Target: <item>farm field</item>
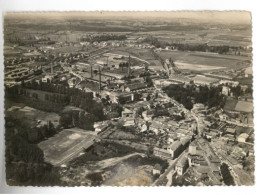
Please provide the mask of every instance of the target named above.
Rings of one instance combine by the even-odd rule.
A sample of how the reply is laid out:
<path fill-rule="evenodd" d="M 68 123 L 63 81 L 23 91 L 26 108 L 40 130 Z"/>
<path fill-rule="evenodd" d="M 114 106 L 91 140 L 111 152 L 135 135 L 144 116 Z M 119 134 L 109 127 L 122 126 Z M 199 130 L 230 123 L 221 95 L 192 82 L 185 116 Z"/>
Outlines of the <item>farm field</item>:
<path fill-rule="evenodd" d="M 79 153 L 83 151 L 84 148 L 87 148 L 91 146 L 94 142 L 95 137 L 94 132 L 90 131 L 86 131 L 81 129 L 75 128 L 71 129 L 66 129 L 57 134 L 53 137 L 52 137 L 47 140 L 43 141 L 38 144 L 39 148 L 44 152 L 45 161 L 50 163 L 53 165 L 60 165 L 65 164 L 74 158 L 78 156 Z"/>
<path fill-rule="evenodd" d="M 196 64 L 185 63 L 183 62 L 177 61 L 175 62 L 177 67 L 181 70 L 197 71 L 201 72 L 202 71 L 211 71 L 218 70 L 226 68 L 227 67 L 215 66 L 206 65 Z"/>
<path fill-rule="evenodd" d="M 178 31 L 179 30 L 163 31 L 155 31 L 141 32 L 135 33 L 135 35 L 142 36 L 146 36 L 150 35 L 156 37 L 160 41 L 164 41 L 172 43 L 178 43 L 199 44 L 203 44 L 208 43 L 208 45 L 222 45 L 241 46 L 245 47 L 251 45 L 251 36 L 248 36 L 252 33 L 250 28 L 246 28 L 238 30 L 224 29 L 217 28 L 207 29 L 209 28 L 204 29 L 200 29 L 192 31 L 190 31 L 190 27 L 188 30 L 182 29 Z M 230 32 L 232 31 L 233 33 Z"/>
<path fill-rule="evenodd" d="M 223 70 L 227 70 L 232 68 L 237 69 L 245 68 L 249 66 L 251 59 L 252 58 L 244 56 L 226 55 L 222 55 L 214 53 L 200 52 L 177 51 L 173 50 L 173 51 L 169 50 L 165 50 L 157 53 L 163 60 L 170 58 L 173 60 L 180 70 L 185 71 L 190 70 L 188 71 L 207 72 L 211 72 Z M 162 65 L 159 59 L 155 59 L 154 55 L 150 49 L 144 49 L 130 48 L 123 47 L 116 49 L 112 50 L 112 53 L 123 55 L 129 55 L 137 57 L 148 62 L 149 62 L 150 68 L 154 70 L 163 70 Z"/>

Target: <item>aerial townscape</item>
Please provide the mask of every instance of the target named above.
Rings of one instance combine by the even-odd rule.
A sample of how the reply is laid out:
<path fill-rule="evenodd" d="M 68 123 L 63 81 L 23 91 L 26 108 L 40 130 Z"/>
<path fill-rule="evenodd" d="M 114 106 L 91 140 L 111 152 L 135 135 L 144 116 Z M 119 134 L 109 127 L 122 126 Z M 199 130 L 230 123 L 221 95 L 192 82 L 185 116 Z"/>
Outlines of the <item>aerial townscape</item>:
<path fill-rule="evenodd" d="M 5 138 L 6 184 L 13 186 L 198 186 L 254 185 L 254 142 L 253 119 L 252 31 L 250 15 L 246 12 L 229 12 L 225 15 L 221 12 L 206 13 L 164 12 L 105 13 L 99 12 L 53 12 L 35 13 L 5 13 L 4 18 L 4 50 Z"/>

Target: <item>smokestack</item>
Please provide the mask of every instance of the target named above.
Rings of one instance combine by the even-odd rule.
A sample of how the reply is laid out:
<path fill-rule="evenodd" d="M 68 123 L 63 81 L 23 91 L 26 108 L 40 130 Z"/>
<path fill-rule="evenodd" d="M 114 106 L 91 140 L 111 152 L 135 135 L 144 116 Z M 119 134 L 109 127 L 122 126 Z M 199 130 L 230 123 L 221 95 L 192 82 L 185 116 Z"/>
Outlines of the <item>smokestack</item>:
<path fill-rule="evenodd" d="M 91 78 L 93 78 L 93 73 L 92 64 L 91 67 Z"/>
<path fill-rule="evenodd" d="M 106 63 L 108 67 L 108 60 L 109 56 L 107 56 L 107 63 Z"/>
<path fill-rule="evenodd" d="M 130 76 L 130 56 L 129 54 L 129 58 L 128 69 L 128 76 Z"/>
<path fill-rule="evenodd" d="M 55 73 L 53 71 L 53 64 L 51 62 L 51 74 Z"/>
<path fill-rule="evenodd" d="M 99 65 L 99 89 L 101 92 L 101 70 Z"/>

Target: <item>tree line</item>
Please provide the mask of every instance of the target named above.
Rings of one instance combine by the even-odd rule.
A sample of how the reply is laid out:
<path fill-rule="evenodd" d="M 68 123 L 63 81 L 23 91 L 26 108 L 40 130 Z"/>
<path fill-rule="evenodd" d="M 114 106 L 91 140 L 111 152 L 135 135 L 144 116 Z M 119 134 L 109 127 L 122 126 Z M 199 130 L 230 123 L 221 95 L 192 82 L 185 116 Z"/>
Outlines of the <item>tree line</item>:
<path fill-rule="evenodd" d="M 224 107 L 225 103 L 225 99 L 223 95 L 221 93 L 222 88 L 220 87 L 215 87 L 199 86 L 199 87 L 198 91 L 195 86 L 189 86 L 185 88 L 183 86 L 179 85 L 172 85 L 168 86 L 163 88 L 163 89 L 167 94 L 170 97 L 172 97 L 177 101 L 185 106 L 185 108 L 189 109 L 189 110 L 193 108 L 193 104 L 196 103 L 201 103 L 209 107 L 209 108 L 216 107 Z"/>
<path fill-rule="evenodd" d="M 95 42 L 109 41 L 112 40 L 120 40 L 118 41 L 126 40 L 127 38 L 127 36 L 125 35 L 117 35 L 111 34 L 113 35 L 102 35 L 90 37 L 82 38 L 79 40 L 92 43 Z"/>
<path fill-rule="evenodd" d="M 30 83 L 23 83 L 22 88 L 15 86 L 10 88 L 6 86 L 6 97 L 11 98 L 15 101 L 19 101 L 25 103 L 25 104 L 38 109 L 50 112 L 59 112 L 67 105 L 71 105 L 82 109 L 89 113 L 95 115 L 96 120 L 102 120 L 104 116 L 103 115 L 103 107 L 102 103 L 97 101 L 93 100 L 93 94 L 90 92 L 85 92 L 81 90 L 74 88 L 69 88 L 69 87 L 51 83 L 40 83 L 32 82 Z M 38 93 L 47 92 L 45 96 L 44 100 L 37 98 L 37 92 L 30 97 L 26 97 L 26 89 L 38 90 Z M 22 89 L 24 91 L 21 93 Z"/>
<path fill-rule="evenodd" d="M 87 130 L 94 130 L 93 126 L 96 119 L 95 115 L 88 113 L 83 110 L 70 110 L 68 111 L 62 112 L 60 115 L 60 126 L 64 127 L 62 128 L 67 128 L 76 127 Z"/>
<path fill-rule="evenodd" d="M 157 48 L 161 48 L 164 49 L 168 46 L 170 46 L 174 49 L 176 49 L 182 51 L 195 51 L 206 52 L 210 52 L 222 54 L 226 54 L 228 53 L 230 49 L 237 50 L 242 49 L 241 47 L 237 47 L 233 46 L 233 47 L 225 45 L 213 46 L 208 45 L 207 43 L 203 44 L 195 44 L 177 43 L 171 43 L 164 41 L 159 41 L 156 37 L 148 36 L 141 42 L 146 43 L 153 45 Z"/>
<path fill-rule="evenodd" d="M 5 117 L 5 127 L 6 129 L 5 134 L 6 148 L 5 152 L 6 166 L 6 181 L 8 185 L 26 185 L 24 186 L 33 185 L 33 186 L 38 185 L 43 186 L 64 185 L 64 183 L 60 180 L 60 176 L 57 169 L 48 163 L 44 162 L 44 155 L 41 149 L 36 144 L 35 140 L 31 140 L 30 133 L 35 131 L 35 129 L 30 129 L 30 126 L 23 121 L 14 119 L 15 118 Z M 49 129 L 45 131 L 45 136 L 50 136 L 53 132 Z"/>

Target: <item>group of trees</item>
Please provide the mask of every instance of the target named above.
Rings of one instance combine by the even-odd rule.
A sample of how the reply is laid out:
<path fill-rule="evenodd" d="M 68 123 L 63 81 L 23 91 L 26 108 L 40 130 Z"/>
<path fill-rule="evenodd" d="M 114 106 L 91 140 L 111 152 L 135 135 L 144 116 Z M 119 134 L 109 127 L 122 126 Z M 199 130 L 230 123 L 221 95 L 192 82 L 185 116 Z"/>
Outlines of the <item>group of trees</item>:
<path fill-rule="evenodd" d="M 82 110 L 70 110 L 68 111 L 62 112 L 60 115 L 60 126 L 65 127 L 63 128 L 77 127 L 87 130 L 94 130 L 93 125 L 96 120 L 96 117 L 92 114 L 86 112 Z"/>
<path fill-rule="evenodd" d="M 6 145 L 5 157 L 6 161 L 6 180 L 9 185 L 39 185 L 43 186 L 54 185 L 62 185 L 58 171 L 48 163 L 44 162 L 44 155 L 41 149 L 34 142 L 29 139 L 29 135 L 30 131 L 27 129 L 30 129 L 29 125 L 20 120 L 16 120 L 12 118 L 6 117 L 5 121 L 6 121 L 5 125 L 6 131 L 5 135 Z"/>
<path fill-rule="evenodd" d="M 104 117 L 103 106 L 102 102 L 98 102 L 92 99 L 86 97 L 80 96 L 71 96 L 70 106 L 71 105 L 82 109 L 88 113 L 92 114 L 96 121 L 104 120 L 105 116 Z"/>
<path fill-rule="evenodd" d="M 61 130 L 57 126 L 56 129 L 51 121 L 48 121 L 48 124 L 37 127 L 33 127 L 27 128 L 27 139 L 32 143 L 37 143 L 47 138 L 51 137 Z"/>
<path fill-rule="evenodd" d="M 106 119 L 110 119 L 109 120 L 113 118 L 117 118 L 121 116 L 121 113 L 123 109 L 120 105 L 115 103 L 111 103 L 110 105 L 106 107 L 106 114 L 107 112 L 106 117 Z"/>
<path fill-rule="evenodd" d="M 235 183 L 234 179 L 229 170 L 229 168 L 227 164 L 223 163 L 222 164 L 220 168 L 222 177 L 225 184 L 230 186 L 230 185 L 234 186 L 235 184 Z"/>
<path fill-rule="evenodd" d="M 34 108 L 50 112 L 59 112 L 67 105 L 71 105 L 80 108 L 89 113 L 94 115 L 96 121 L 104 119 L 103 104 L 94 100 L 93 99 L 93 94 L 90 92 L 85 92 L 78 89 L 70 88 L 65 86 L 49 83 L 39 83 L 33 82 L 31 83 L 23 83 L 22 88 L 15 86 L 11 88 L 6 87 L 6 92 L 7 98 L 11 98 L 15 101 L 18 101 L 23 103 Z M 33 96 L 29 97 L 26 96 L 26 89 L 38 90 L 40 93 L 49 92 L 44 94 L 46 96 L 43 100 Z M 25 91 L 23 94 L 21 91 Z M 18 94 L 20 96 L 17 98 Z M 33 92 L 36 93 L 38 92 Z"/>
<path fill-rule="evenodd" d="M 47 101 L 43 101 L 39 99 L 34 98 L 30 98 L 26 96 L 19 95 L 14 93 L 10 94 L 8 88 L 5 92 L 6 96 L 6 98 L 14 101 L 18 103 L 23 103 L 28 106 L 33 108 L 48 112 L 59 112 L 63 109 L 63 105 L 58 103 Z"/>
<path fill-rule="evenodd" d="M 141 42 L 146 43 L 147 43 L 152 45 L 156 47 L 157 48 L 162 48 L 164 49 L 167 45 L 168 47 L 168 43 L 163 41 L 159 41 L 156 37 L 150 36 L 147 37 Z"/>
<path fill-rule="evenodd" d="M 158 104 L 155 106 L 154 112 L 154 116 L 156 117 L 163 116 L 170 116 L 170 114 L 167 109 L 166 109 L 162 106 Z"/>
<path fill-rule="evenodd" d="M 195 86 L 190 86 L 186 88 L 180 85 L 171 85 L 164 88 L 162 89 L 169 95 L 167 96 L 172 97 L 177 101 L 185 106 L 185 108 L 189 109 L 189 110 L 193 108 L 193 103 L 202 103 L 209 107 L 209 108 L 214 107 L 223 107 L 225 103 L 225 99 L 221 93 L 221 87 L 214 87 L 200 86 L 198 91 L 195 88 Z"/>
<path fill-rule="evenodd" d="M 240 86 L 241 85 L 239 85 L 235 87 L 231 87 L 231 92 L 234 94 L 232 95 L 236 97 L 236 98 L 244 94 L 243 93 L 243 92 Z"/>
<path fill-rule="evenodd" d="M 50 83 L 39 82 L 39 83 L 33 80 L 33 81 L 25 83 L 26 82 L 22 82 L 21 85 L 24 88 L 36 90 L 39 90 L 49 92 L 55 93 L 62 94 L 66 95 L 72 93 L 77 93 L 77 90 L 79 89 L 73 89 L 68 87 L 70 86 L 66 85 L 62 85 Z"/>
<path fill-rule="evenodd" d="M 157 48 L 161 48 L 163 49 L 167 47 L 167 46 L 171 46 L 171 47 L 181 51 L 195 51 L 206 52 L 210 52 L 222 54 L 226 54 L 228 53 L 230 49 L 237 50 L 241 49 L 239 48 L 241 47 L 232 47 L 225 45 L 215 46 L 211 46 L 205 43 L 206 44 L 195 44 L 177 43 L 169 43 L 164 41 L 160 41 L 155 37 L 151 36 L 147 36 L 143 41 L 143 43 L 147 43 L 153 45 Z"/>
<path fill-rule="evenodd" d="M 103 35 L 95 36 L 91 37 L 81 38 L 81 41 L 84 41 L 92 43 L 95 42 L 109 41 L 112 40 L 120 40 L 118 41 L 126 40 L 127 38 L 127 36 L 125 35 L 116 35 L 112 34 L 110 35 L 106 34 L 108 35 Z"/>
<path fill-rule="evenodd" d="M 210 52 L 222 54 L 227 54 L 227 52 L 229 52 L 230 47 L 228 46 L 210 46 L 206 44 L 172 44 L 170 45 L 181 51 L 193 51 Z"/>

